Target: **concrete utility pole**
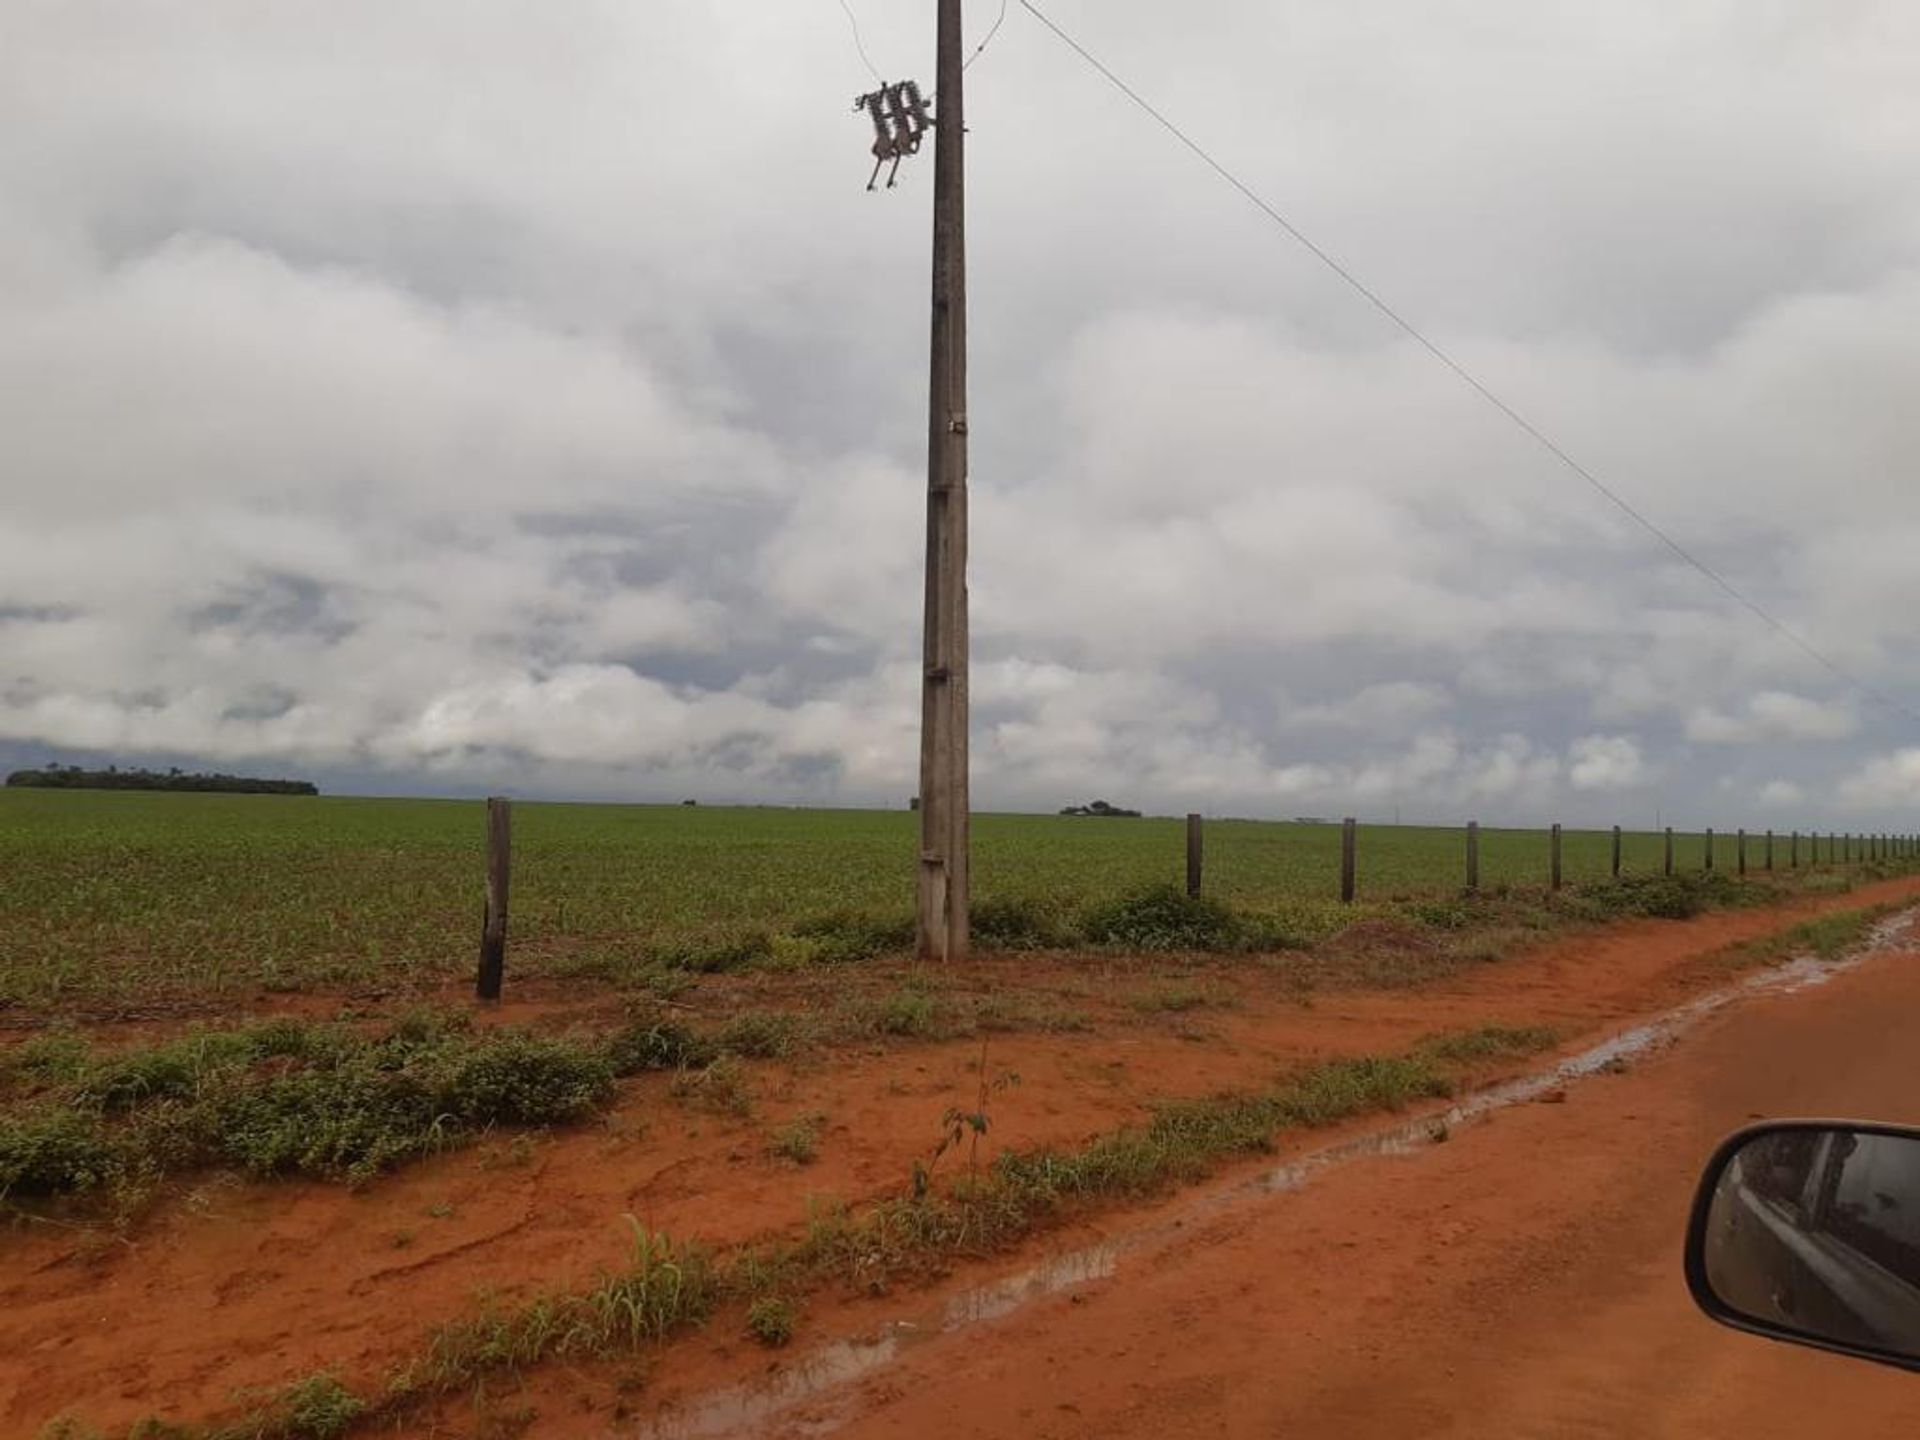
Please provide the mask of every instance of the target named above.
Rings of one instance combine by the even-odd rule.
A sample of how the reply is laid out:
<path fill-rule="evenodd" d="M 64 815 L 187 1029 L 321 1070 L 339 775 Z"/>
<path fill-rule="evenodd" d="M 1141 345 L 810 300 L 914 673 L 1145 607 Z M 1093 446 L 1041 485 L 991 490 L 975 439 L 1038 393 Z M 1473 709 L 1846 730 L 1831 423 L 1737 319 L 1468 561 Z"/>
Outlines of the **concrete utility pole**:
<path fill-rule="evenodd" d="M 969 642 L 966 573 L 968 520 L 964 204 L 964 128 L 961 0 L 938 0 L 928 477 L 921 766 L 921 842 L 917 895 L 917 953 L 922 959 L 957 960 L 966 956 L 969 935 Z"/>

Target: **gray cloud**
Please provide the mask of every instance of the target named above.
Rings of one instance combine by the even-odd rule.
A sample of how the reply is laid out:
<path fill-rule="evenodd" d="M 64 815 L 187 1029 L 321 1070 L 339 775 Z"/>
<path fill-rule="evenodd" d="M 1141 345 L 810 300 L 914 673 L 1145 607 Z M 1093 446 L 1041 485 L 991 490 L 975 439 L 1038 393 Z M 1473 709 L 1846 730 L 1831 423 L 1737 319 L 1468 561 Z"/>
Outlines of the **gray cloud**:
<path fill-rule="evenodd" d="M 866 82 L 835 5 L 577 7 L 563 26 L 514 4 L 395 4 L 365 15 L 218 0 L 195 6 L 28 5 L 9 17 L 0 67 L 0 744 L 20 754 L 173 755 L 312 772 L 369 788 L 897 803 L 915 784 L 928 163 L 871 196 L 850 96 Z M 1016 14 L 970 77 L 976 787 L 985 804 L 1047 806 L 1096 793 L 1158 807 L 1608 820 L 1627 804 L 1722 822 L 1906 805 L 1910 726 L 1836 683 L 1580 487 Z M 1059 4 L 1059 15 L 1526 412 L 1821 649 L 1889 694 L 1920 695 L 1907 617 L 1920 605 L 1920 495 L 1906 473 L 1920 439 L 1920 205 L 1908 180 L 1920 118 L 1920 20 L 1905 6 L 1438 4 L 1379 20 L 1338 6 Z M 860 3 L 871 50 L 895 74 L 931 69 L 923 7 Z"/>

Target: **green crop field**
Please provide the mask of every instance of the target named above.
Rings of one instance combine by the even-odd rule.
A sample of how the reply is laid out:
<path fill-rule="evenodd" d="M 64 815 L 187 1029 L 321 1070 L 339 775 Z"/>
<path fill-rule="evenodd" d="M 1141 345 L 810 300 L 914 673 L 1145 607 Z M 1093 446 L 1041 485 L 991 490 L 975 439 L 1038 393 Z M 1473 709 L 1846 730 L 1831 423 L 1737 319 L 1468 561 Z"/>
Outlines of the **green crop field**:
<path fill-rule="evenodd" d="M 253 988 L 427 981 L 470 970 L 482 909 L 483 807 L 479 802 L 0 790 L 0 1007 Z M 837 911 L 902 922 L 910 913 L 917 818 L 907 812 L 516 804 L 511 925 L 515 973 L 530 974 L 587 950 L 707 942 L 751 932 L 783 933 Z M 975 819 L 976 899 L 1032 901 L 1067 911 L 1185 874 L 1183 821 L 982 814 Z M 1250 913 L 1282 916 L 1303 933 L 1324 933 L 1353 912 L 1337 905 L 1339 827 L 1328 825 L 1211 820 L 1206 827 L 1206 891 Z M 1368 825 L 1358 837 L 1362 905 L 1450 892 L 1462 883 L 1463 833 L 1459 830 Z M 1481 838 L 1482 886 L 1545 883 L 1548 845 L 1543 831 L 1485 830 Z M 1563 867 L 1569 885 L 1607 874 L 1610 837 L 1604 832 L 1567 832 Z M 1660 866 L 1661 838 L 1639 832 L 1625 837 L 1625 868 L 1642 874 Z M 1702 838 L 1676 837 L 1680 868 L 1701 868 Z M 1721 838 L 1720 865 L 1732 867 L 1732 839 Z"/>

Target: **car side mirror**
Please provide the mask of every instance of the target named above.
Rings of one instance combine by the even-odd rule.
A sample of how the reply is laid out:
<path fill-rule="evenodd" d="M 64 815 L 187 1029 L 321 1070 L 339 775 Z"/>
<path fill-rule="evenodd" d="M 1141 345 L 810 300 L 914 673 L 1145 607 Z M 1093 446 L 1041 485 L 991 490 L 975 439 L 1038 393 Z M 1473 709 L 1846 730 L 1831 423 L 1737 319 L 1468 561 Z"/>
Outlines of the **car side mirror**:
<path fill-rule="evenodd" d="M 1911 1369 L 1920 1369 L 1920 1128 L 1837 1121 L 1791 1121 L 1762 1124 L 1737 1132 L 1720 1145 L 1703 1174 L 1690 1217 L 1685 1252 L 1686 1279 L 1696 1302 L 1712 1318 L 1737 1329 Z"/>

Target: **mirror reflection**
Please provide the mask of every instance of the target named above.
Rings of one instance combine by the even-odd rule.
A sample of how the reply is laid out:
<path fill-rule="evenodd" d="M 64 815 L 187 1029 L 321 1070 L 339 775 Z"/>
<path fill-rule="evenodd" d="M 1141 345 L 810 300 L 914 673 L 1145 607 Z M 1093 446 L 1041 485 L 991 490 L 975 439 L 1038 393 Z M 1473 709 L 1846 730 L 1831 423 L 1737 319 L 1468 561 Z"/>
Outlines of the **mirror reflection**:
<path fill-rule="evenodd" d="M 1920 1357 L 1920 1139 L 1834 1128 L 1783 1128 L 1758 1134 L 1731 1156 L 1717 1183 L 1701 1240 L 1705 1277 L 1713 1293 L 1728 1309 L 1753 1322 L 1785 1334 Z"/>

